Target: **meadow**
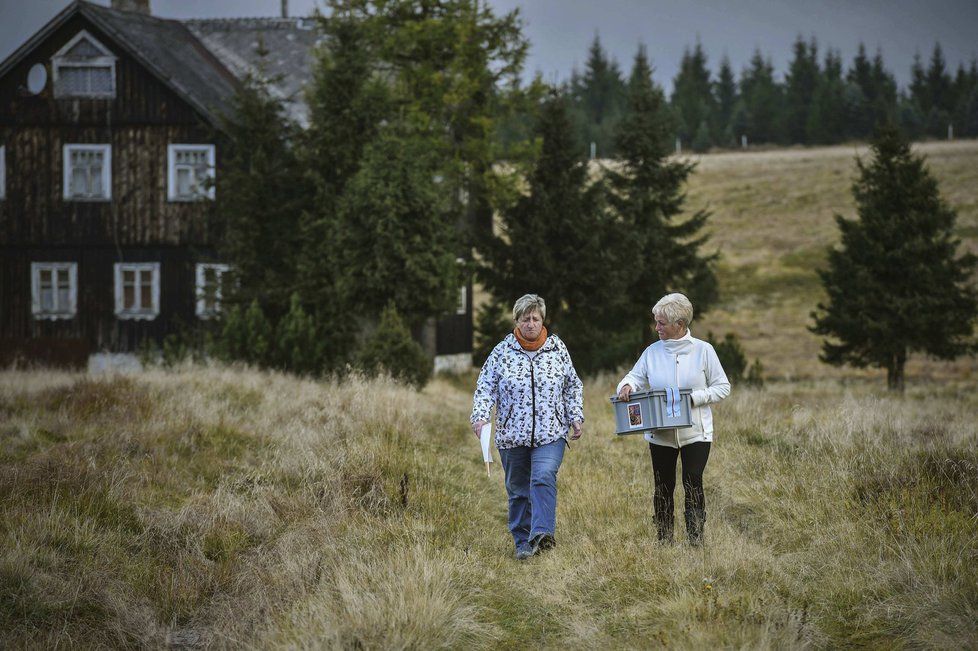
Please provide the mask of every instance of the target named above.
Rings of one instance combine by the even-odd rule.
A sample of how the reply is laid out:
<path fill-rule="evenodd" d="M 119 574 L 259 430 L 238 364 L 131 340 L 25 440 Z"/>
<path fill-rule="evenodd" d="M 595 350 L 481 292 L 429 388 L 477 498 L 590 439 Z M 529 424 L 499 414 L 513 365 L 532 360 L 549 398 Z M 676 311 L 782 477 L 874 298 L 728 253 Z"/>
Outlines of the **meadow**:
<path fill-rule="evenodd" d="M 964 648 L 978 640 L 978 431 L 974 357 L 949 364 L 914 358 L 904 396 L 888 394 L 880 371 L 827 368 L 816 360 L 818 341 L 804 328 L 819 293 L 815 271 L 835 238 L 833 213 L 851 215 L 852 147 L 703 156 L 689 189 L 689 202 L 712 209 L 713 240 L 722 252 L 723 303 L 692 328 L 696 333 L 733 331 L 769 371 L 763 390 L 735 386 L 730 398 L 715 408 L 716 439 L 707 473 L 707 543 L 701 548 L 656 543 L 651 521 L 651 471 L 647 446 L 635 437 L 615 437 L 608 397 L 619 377 L 608 374 L 586 379 L 586 435 L 568 452 L 561 470 L 556 549 L 522 563 L 514 561 L 499 463 L 488 478 L 467 422 L 475 376 L 439 377 L 419 393 L 384 378 L 304 379 L 240 367 L 185 365 L 133 375 L 98 375 L 48 370 L 0 371 L 0 648 L 122 647 L 427 649 L 432 648 Z M 923 145 L 947 199 L 957 208 L 963 246 L 978 249 L 978 142 Z"/>
<path fill-rule="evenodd" d="M 438 379 L 420 394 L 385 380 L 316 382 L 240 369 L 188 367 L 130 377 L 89 377 L 79 374 L 7 372 L 0 375 L 1 452 L 0 482 L 0 643 L 4 648 L 97 646 L 307 648 L 607 648 L 964 647 L 978 639 L 978 400 L 973 391 L 912 385 L 903 399 L 827 382 L 776 383 L 761 391 L 739 389 L 716 410 L 719 433 L 708 471 L 708 543 L 701 548 L 658 545 L 651 528 L 651 482 L 647 446 L 635 437 L 615 438 L 607 399 L 614 377 L 593 378 L 586 385 L 587 432 L 568 453 L 560 475 L 557 548 L 521 564 L 514 560 L 505 521 L 505 495 L 498 463 L 489 479 L 467 424 L 472 377 Z"/>

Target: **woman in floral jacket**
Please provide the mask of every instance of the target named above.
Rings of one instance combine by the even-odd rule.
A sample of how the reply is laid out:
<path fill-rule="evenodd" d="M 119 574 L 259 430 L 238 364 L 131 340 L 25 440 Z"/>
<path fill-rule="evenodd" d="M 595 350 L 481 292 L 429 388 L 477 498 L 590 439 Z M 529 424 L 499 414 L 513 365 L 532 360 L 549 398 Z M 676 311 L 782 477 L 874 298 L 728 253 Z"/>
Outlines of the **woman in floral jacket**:
<path fill-rule="evenodd" d="M 509 527 L 514 539 L 517 559 L 523 560 L 555 545 L 557 475 L 571 428 L 570 440 L 578 440 L 583 432 L 583 386 L 574 368 L 565 344 L 555 335 L 549 334 L 543 324 L 546 314 L 545 300 L 534 294 L 527 294 L 516 301 L 512 312 L 516 328 L 495 346 L 482 368 L 474 395 L 471 419 L 473 432 L 479 438 L 483 426 L 489 421 L 492 408 L 496 407 L 495 441 L 504 468 L 506 488 L 509 498 Z"/>

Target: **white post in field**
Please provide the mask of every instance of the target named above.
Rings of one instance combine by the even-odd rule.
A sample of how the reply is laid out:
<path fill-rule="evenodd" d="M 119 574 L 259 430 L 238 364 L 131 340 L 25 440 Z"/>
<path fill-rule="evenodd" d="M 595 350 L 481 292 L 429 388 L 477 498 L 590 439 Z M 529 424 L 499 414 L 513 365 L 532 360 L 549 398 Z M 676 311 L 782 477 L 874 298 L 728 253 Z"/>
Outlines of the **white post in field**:
<path fill-rule="evenodd" d="M 748 145 L 748 140 L 746 134 L 742 134 L 741 139 L 741 144 L 742 148 L 746 149 Z"/>
<path fill-rule="evenodd" d="M 592 141 L 591 140 L 590 147 L 590 159 L 593 160 L 596 158 L 596 142 Z"/>
<path fill-rule="evenodd" d="M 953 124 L 949 123 L 948 125 L 947 138 L 949 140 L 953 140 Z"/>
<path fill-rule="evenodd" d="M 675 153 L 679 155 L 682 151 L 681 140 L 681 138 L 677 136 L 675 146 Z"/>

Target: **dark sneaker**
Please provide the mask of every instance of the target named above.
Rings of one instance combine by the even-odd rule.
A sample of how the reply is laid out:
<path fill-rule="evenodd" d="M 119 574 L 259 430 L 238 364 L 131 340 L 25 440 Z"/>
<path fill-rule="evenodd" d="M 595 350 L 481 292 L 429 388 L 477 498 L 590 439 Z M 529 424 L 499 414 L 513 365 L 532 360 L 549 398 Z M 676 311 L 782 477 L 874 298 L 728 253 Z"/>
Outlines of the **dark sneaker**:
<path fill-rule="evenodd" d="M 556 546 L 556 541 L 553 535 L 548 533 L 542 533 L 533 538 L 531 542 L 533 551 L 534 554 L 540 551 L 548 550 Z"/>

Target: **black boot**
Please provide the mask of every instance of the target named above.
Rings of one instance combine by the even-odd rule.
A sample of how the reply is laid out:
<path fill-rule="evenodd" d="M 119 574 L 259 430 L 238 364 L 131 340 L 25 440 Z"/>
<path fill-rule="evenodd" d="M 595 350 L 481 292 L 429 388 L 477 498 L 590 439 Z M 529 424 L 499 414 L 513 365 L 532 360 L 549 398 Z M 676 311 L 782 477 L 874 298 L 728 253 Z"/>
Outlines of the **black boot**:
<path fill-rule="evenodd" d="M 701 546 L 703 542 L 704 528 L 706 517 L 706 510 L 693 508 L 685 510 L 685 519 L 687 532 L 690 545 L 696 547 Z"/>

